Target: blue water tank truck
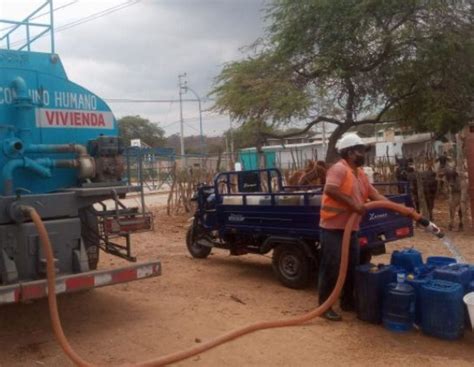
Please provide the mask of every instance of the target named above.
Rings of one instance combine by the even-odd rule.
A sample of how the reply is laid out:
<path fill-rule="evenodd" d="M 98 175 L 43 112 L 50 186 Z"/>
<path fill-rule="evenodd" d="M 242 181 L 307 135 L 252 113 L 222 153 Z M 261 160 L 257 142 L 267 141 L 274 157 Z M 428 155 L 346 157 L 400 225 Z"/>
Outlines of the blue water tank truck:
<path fill-rule="evenodd" d="M 33 206 L 41 216 L 52 242 L 57 276 L 57 293 L 69 292 L 160 275 L 160 261 L 134 264 L 120 268 L 97 271 L 100 249 L 134 262 L 131 252 L 130 233 L 152 229 L 152 215 L 137 208 L 127 208 L 120 200 L 128 193 L 140 190 L 140 187 L 128 185 L 125 179 L 124 149 L 119 139 L 116 120 L 108 105 L 95 94 L 68 79 L 60 58 L 54 51 L 53 23 L 43 24 L 31 21 L 37 13 L 48 7 L 52 15 L 52 2 L 48 0 L 22 22 L 0 20 L 4 33 L 0 37 L 0 73 L 0 295 L 0 304 L 20 302 L 46 296 L 46 261 L 35 226 L 23 213 L 24 206 Z M 51 52 L 32 52 L 32 44 L 46 32 L 51 34 Z M 14 32 L 22 30 L 20 41 L 14 41 Z M 102 203 L 111 199 L 113 210 Z M 41 33 L 33 32 L 34 27 L 40 27 Z M 22 40 L 26 28 L 27 40 Z M 122 237 L 122 241 L 115 241 L 116 237 Z"/>
<path fill-rule="evenodd" d="M 194 258 L 206 258 L 213 248 L 228 249 L 232 255 L 255 254 L 266 254 L 273 250 L 272 263 L 275 275 L 285 286 L 293 288 L 304 288 L 315 278 L 319 259 L 319 222 L 322 187 L 284 186 L 281 173 L 278 169 L 263 169 L 265 170 L 231 171 L 217 174 L 212 185 L 199 185 L 195 195 L 197 206 L 192 223 L 188 230 L 186 240 L 188 250 Z M 371 255 L 385 253 L 385 243 L 413 236 L 413 223 L 412 219 L 386 209 L 375 209 L 367 212 L 362 221 L 359 237 L 363 261 L 368 262 Z M 412 207 L 413 203 L 409 194 L 401 194 L 387 195 L 392 201 Z M 379 184 L 386 187 L 392 186 L 398 191 L 399 186 L 406 186 L 404 192 L 408 192 L 407 183 Z"/>

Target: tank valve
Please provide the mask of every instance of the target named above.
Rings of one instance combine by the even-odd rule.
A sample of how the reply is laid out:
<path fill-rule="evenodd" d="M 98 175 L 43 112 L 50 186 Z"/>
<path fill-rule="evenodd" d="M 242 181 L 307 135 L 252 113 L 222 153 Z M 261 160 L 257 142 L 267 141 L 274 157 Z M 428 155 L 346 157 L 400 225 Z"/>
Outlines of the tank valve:
<path fill-rule="evenodd" d="M 88 155 L 83 155 L 78 158 L 79 165 L 79 169 L 78 176 L 82 179 L 91 178 L 95 177 L 96 173 L 96 169 L 95 160 L 91 157 Z"/>

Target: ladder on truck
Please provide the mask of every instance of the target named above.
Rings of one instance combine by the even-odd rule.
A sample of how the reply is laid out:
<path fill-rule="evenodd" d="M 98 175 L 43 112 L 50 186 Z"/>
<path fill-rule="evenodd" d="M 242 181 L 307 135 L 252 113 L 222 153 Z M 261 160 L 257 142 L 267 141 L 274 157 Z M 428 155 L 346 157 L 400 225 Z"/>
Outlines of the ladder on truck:
<path fill-rule="evenodd" d="M 16 21 L 12 20 L 0 19 L 0 24 L 7 25 L 4 35 L 0 35 L 0 48 L 4 48 L 8 50 L 27 51 L 32 51 L 32 44 L 45 35 L 49 33 L 50 37 L 50 53 L 55 54 L 54 25 L 54 17 L 53 0 L 46 0 L 43 4 L 30 14 L 22 21 Z M 47 16 L 47 22 L 37 22 L 34 20 L 43 16 Z M 43 9 L 47 9 L 46 13 L 39 14 Z"/>

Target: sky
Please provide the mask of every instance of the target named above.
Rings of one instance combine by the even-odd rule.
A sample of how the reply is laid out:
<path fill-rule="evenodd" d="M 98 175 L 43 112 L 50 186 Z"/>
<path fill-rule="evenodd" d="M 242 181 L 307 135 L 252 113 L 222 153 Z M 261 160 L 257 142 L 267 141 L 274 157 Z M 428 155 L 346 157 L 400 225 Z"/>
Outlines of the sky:
<path fill-rule="evenodd" d="M 220 72 L 225 63 L 239 60 L 249 55 L 245 48 L 264 35 L 263 10 L 266 0 L 54 0 L 55 36 L 56 52 L 61 58 L 69 78 L 104 99 L 130 99 L 179 100 L 178 75 L 186 73 L 187 84 L 202 98 L 203 131 L 205 135 L 212 136 L 219 135 L 230 126 L 229 116 L 223 116 L 209 110 L 213 102 L 205 99 L 212 88 L 214 79 Z M 117 118 L 127 115 L 139 115 L 163 127 L 167 136 L 180 132 L 180 115 L 179 102 L 155 103 L 120 103 L 108 101 L 109 105 Z M 21 20 L 46 1 L 44 0 L 0 0 L 0 19 Z M 199 109 L 197 101 L 187 101 L 183 104 L 184 136 L 199 135 Z M 46 39 L 37 42 L 36 51 L 46 51 L 49 44 Z M 83 20 L 96 13 L 96 19 L 74 26 L 73 22 Z M 182 98 L 197 99 L 189 90 Z M 45 21 L 45 16 L 34 21 Z M 0 30 L 6 27 L 0 23 Z M 109 14 L 97 14 L 104 11 Z"/>

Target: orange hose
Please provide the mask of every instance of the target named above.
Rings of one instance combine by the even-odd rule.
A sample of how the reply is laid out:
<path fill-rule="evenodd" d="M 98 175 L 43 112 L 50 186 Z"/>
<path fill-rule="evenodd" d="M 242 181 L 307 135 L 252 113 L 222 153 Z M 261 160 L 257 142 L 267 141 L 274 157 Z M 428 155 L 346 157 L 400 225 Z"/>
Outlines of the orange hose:
<path fill-rule="evenodd" d="M 47 280 L 48 300 L 51 322 L 56 339 L 65 353 L 77 366 L 86 367 L 94 367 L 94 365 L 82 359 L 73 349 L 68 342 L 62 328 L 57 305 L 57 299 L 55 291 L 55 273 L 53 252 L 50 240 L 46 229 L 41 218 L 35 209 L 31 207 L 27 207 L 26 210 L 33 222 L 38 232 L 42 247 L 43 250 L 46 255 L 47 265 Z"/>
<path fill-rule="evenodd" d="M 288 319 L 258 322 L 234 330 L 194 347 L 133 365 L 135 367 L 154 367 L 163 366 L 189 358 L 229 341 L 258 330 L 299 325 L 321 315 L 331 307 L 337 300 L 344 283 L 347 271 L 351 231 L 358 214 L 354 212 L 347 222 L 344 230 L 342 246 L 340 269 L 336 284 L 328 299 L 320 306 L 302 315 Z M 38 231 L 43 250 L 46 255 L 47 262 L 48 300 L 52 325 L 56 337 L 65 354 L 79 367 L 95 367 L 97 366 L 82 359 L 72 348 L 68 342 L 62 328 L 59 316 L 55 291 L 55 272 L 52 247 L 45 227 L 40 217 L 34 208 L 28 206 L 25 210 L 30 216 Z M 388 201 L 374 201 L 365 204 L 366 209 L 384 208 L 393 210 L 417 220 L 421 219 L 421 215 L 413 209 Z"/>

